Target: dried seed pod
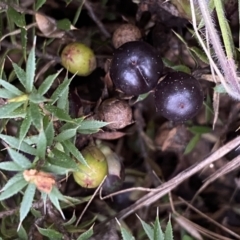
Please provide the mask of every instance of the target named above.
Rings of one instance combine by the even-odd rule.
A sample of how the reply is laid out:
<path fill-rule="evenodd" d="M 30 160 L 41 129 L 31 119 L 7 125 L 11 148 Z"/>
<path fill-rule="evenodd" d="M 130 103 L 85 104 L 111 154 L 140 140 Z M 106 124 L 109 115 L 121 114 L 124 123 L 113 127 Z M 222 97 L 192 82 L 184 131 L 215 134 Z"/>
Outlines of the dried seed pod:
<path fill-rule="evenodd" d="M 106 126 L 110 129 L 119 129 L 123 128 L 132 123 L 132 110 L 128 103 L 126 101 L 120 100 L 113 98 L 105 100 L 101 105 L 100 105 L 98 113 L 98 118 L 101 120 L 106 122 L 110 122 L 110 124 Z"/>
<path fill-rule="evenodd" d="M 140 29 L 134 25 L 130 24 L 122 24 L 121 26 L 117 28 L 113 34 L 112 41 L 113 44 L 115 48 L 119 48 L 122 45 L 127 42 L 136 41 L 140 40 L 142 37 L 142 35 Z"/>

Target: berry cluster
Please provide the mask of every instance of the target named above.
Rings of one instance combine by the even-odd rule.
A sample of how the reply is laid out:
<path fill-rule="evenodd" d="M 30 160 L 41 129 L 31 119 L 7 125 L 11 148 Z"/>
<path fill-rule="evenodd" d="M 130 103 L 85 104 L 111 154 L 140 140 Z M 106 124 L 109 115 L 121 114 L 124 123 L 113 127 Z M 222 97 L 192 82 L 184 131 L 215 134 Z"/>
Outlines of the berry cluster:
<path fill-rule="evenodd" d="M 110 71 L 110 76 L 116 88 L 127 95 L 132 95 L 136 96 L 154 90 L 154 95 L 156 110 L 162 114 L 166 118 L 172 121 L 177 122 L 187 121 L 192 118 L 197 114 L 203 103 L 203 93 L 199 82 L 195 78 L 188 74 L 183 72 L 168 72 L 163 79 L 159 82 L 160 77 L 162 77 L 163 65 L 161 58 L 154 48 L 148 44 L 142 41 L 133 41 L 125 43 L 115 50 L 111 64 Z"/>

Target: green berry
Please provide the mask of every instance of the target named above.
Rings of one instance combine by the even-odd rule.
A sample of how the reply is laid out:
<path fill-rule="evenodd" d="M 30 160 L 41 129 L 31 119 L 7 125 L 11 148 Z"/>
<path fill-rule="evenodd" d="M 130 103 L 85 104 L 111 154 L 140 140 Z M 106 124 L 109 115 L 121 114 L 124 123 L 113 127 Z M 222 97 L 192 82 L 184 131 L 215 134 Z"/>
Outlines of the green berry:
<path fill-rule="evenodd" d="M 79 43 L 75 42 L 68 45 L 63 49 L 61 56 L 61 60 L 62 64 L 67 70 L 73 74 L 76 74 L 80 76 L 87 76 L 93 72 L 93 71 L 96 67 L 96 59 L 93 51 L 87 46 L 81 43 Z"/>
<path fill-rule="evenodd" d="M 79 162 L 79 167 L 78 171 L 74 172 L 73 173 L 74 180 L 81 186 L 85 188 L 95 188 L 99 186 L 103 180 L 104 178 L 108 173 L 108 167 L 106 159 L 104 154 L 97 147 L 93 146 L 89 146 L 83 150 L 82 154 L 85 159 L 87 163 L 87 165 L 80 163 Z"/>

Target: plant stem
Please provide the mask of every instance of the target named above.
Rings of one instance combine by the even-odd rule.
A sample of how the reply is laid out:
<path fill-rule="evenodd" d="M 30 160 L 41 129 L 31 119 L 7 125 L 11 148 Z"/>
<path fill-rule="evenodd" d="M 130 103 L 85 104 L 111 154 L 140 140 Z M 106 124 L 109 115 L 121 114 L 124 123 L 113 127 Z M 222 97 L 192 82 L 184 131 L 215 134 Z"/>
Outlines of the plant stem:
<path fill-rule="evenodd" d="M 225 48 L 227 57 L 229 58 L 233 58 L 234 56 L 233 41 L 231 35 L 231 30 L 230 30 L 228 22 L 226 20 L 223 8 L 223 5 L 222 0 L 214 0 L 214 3 L 218 19 L 221 30 L 222 36 L 224 43 Z"/>
<path fill-rule="evenodd" d="M 201 45 L 209 61 L 211 66 L 212 66 L 214 70 L 217 74 L 221 83 L 222 83 L 225 89 L 229 92 L 231 92 L 231 90 L 227 84 L 226 83 L 222 74 L 213 60 L 209 50 L 207 48 L 198 31 L 198 28 L 195 13 L 195 7 L 193 1 L 194 0 L 190 0 L 191 9 L 192 17 L 192 22 L 194 30 L 199 42 Z"/>
<path fill-rule="evenodd" d="M 233 59 L 231 58 L 227 58 L 222 47 L 221 41 L 218 33 L 216 29 L 215 28 L 208 6 L 208 4 L 206 0 L 198 0 L 198 4 L 205 24 L 205 27 L 208 32 L 211 44 L 212 45 L 214 50 L 220 66 L 224 74 L 226 81 L 225 80 L 221 81 L 224 86 L 228 92 L 232 97 L 236 99 L 240 99 L 240 88 L 237 77 L 236 71 L 236 67 Z M 225 87 L 227 82 L 229 84 L 231 89 Z"/>

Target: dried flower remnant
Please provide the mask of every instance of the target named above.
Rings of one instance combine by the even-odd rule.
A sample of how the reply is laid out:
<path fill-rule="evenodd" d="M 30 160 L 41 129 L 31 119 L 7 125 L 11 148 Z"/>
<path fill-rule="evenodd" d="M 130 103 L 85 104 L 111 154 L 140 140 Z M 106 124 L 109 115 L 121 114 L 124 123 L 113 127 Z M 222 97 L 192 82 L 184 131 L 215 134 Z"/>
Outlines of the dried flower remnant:
<path fill-rule="evenodd" d="M 26 181 L 31 183 L 35 184 L 38 190 L 48 194 L 52 191 L 53 185 L 55 185 L 56 182 L 55 179 L 52 174 L 46 173 L 47 172 L 38 171 L 34 169 L 29 169 L 31 170 L 26 170 L 23 172 L 23 176 Z"/>

